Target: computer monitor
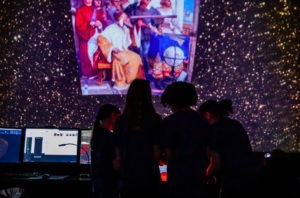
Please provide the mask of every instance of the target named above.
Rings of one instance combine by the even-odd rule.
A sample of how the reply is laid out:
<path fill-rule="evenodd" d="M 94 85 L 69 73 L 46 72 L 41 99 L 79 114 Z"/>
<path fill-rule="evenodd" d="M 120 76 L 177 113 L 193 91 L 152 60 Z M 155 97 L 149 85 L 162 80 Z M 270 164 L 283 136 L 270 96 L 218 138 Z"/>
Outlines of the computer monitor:
<path fill-rule="evenodd" d="M 81 150 L 80 155 L 80 164 L 90 164 L 91 162 L 91 155 L 90 142 L 92 135 L 92 130 L 81 130 L 81 147 L 83 147 L 79 150 Z M 86 153 L 87 152 L 89 156 L 89 160 Z M 86 152 L 83 150 L 84 148 L 86 151 Z"/>
<path fill-rule="evenodd" d="M 20 150 L 22 129 L 12 128 L 0 128 L 0 163 L 20 163 Z"/>
<path fill-rule="evenodd" d="M 26 128 L 25 135 L 24 153 L 23 162 L 56 162 L 73 163 L 77 163 L 77 155 L 78 133 L 78 129 L 57 129 L 35 128 Z"/>

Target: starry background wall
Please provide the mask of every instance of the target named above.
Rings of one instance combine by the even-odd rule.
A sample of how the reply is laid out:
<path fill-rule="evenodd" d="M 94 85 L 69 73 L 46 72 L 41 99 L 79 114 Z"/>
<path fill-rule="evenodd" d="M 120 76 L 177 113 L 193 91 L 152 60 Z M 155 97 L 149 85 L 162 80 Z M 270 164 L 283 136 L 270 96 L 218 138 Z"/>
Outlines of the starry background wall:
<path fill-rule="evenodd" d="M 300 39 L 300 4 L 298 0 L 293 1 L 285 0 L 262 1 L 222 0 L 202 0 L 200 10 L 200 16 L 194 76 L 192 82 L 196 85 L 199 96 L 199 104 L 208 99 L 232 99 L 234 103 L 234 112 L 233 118 L 239 120 L 247 129 L 254 151 L 269 151 L 275 148 L 279 148 L 288 151 L 300 151 L 299 127 L 300 107 L 299 101 L 300 69 L 299 57 Z M 111 103 L 123 109 L 125 96 L 82 96 L 78 74 L 78 65 L 76 57 L 71 19 L 70 4 L 69 0 L 35 0 L 31 1 L 11 0 L 1 0 L 0 6 L 0 126 L 7 127 L 41 127 L 45 126 L 91 128 L 98 109 L 102 104 Z M 153 100 L 158 112 L 164 117 L 171 113 L 159 104 L 160 98 L 155 96 Z"/>

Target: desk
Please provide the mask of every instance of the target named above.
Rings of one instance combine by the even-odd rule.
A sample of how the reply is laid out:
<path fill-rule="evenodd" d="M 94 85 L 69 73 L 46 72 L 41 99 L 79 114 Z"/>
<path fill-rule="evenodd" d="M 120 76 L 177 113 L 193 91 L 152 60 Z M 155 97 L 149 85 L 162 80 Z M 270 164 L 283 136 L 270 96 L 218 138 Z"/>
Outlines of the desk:
<path fill-rule="evenodd" d="M 70 176 L 64 179 L 31 179 L 34 183 L 32 198 L 78 198 L 76 197 L 91 198 L 92 196 L 92 187 L 90 178 L 80 178 L 77 176 Z M 208 185 L 208 190 L 209 194 L 208 198 L 217 198 L 219 193 L 219 185 Z M 165 198 L 166 196 L 165 194 L 166 182 L 163 183 L 160 196 L 157 198 Z M 10 180 L 17 179 L 21 179 L 19 178 L 9 178 Z M 4 179 L 0 179 L 0 183 L 1 181 Z"/>
<path fill-rule="evenodd" d="M 68 176 L 67 178 L 63 179 L 31 179 L 34 183 L 32 198 L 42 198 L 40 197 L 47 198 L 66 198 L 71 197 L 69 198 L 80 197 L 86 197 L 84 198 L 92 197 L 92 190 L 91 179 L 89 178 L 80 178 L 77 176 Z M 18 179 L 22 179 L 20 178 L 5 178 L 11 180 Z M 5 179 L 0 179 L 0 181 L 3 180 Z"/>

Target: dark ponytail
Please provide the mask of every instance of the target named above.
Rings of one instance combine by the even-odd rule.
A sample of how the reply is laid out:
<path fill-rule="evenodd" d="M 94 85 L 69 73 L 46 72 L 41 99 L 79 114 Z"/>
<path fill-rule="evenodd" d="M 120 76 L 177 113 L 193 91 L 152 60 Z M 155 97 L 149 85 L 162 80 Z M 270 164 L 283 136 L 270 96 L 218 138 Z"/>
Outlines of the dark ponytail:
<path fill-rule="evenodd" d="M 221 112 L 222 116 L 227 117 L 231 114 L 233 113 L 232 101 L 227 99 L 223 100 L 219 102 L 221 108 Z"/>
<path fill-rule="evenodd" d="M 228 117 L 232 112 L 233 114 L 232 101 L 230 100 L 223 100 L 219 102 L 218 102 L 214 100 L 209 100 L 205 102 L 199 107 L 198 112 L 204 115 L 208 112 L 214 117 L 216 118 L 223 117 Z"/>
<path fill-rule="evenodd" d="M 101 132 L 102 127 L 100 123 L 101 121 L 106 119 L 114 113 L 119 114 L 120 114 L 120 110 L 115 106 L 111 104 L 106 104 L 102 106 L 101 106 L 96 117 L 96 119 L 94 123 L 93 128 L 91 140 L 90 144 L 91 146 L 91 150 L 93 150 L 97 149 L 98 145 L 97 146 L 97 141 L 100 130 Z"/>

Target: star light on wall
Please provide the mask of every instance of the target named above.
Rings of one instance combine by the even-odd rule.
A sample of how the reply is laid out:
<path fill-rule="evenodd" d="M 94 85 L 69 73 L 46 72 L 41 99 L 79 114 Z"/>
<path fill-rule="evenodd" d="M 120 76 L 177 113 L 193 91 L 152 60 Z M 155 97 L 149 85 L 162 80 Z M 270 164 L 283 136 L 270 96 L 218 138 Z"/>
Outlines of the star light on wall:
<path fill-rule="evenodd" d="M 293 5 L 288 1 L 258 2 L 231 0 L 201 0 L 198 34 L 193 81 L 197 89 L 200 104 L 209 99 L 232 99 L 234 104 L 234 113 L 233 118 L 239 120 L 244 126 L 249 136 L 254 150 L 259 151 L 269 151 L 275 148 L 279 148 L 288 151 L 300 151 L 299 132 L 300 125 L 299 121 L 300 113 L 299 94 L 300 72 L 299 53 L 300 43 L 299 39 L 300 29 L 299 25 L 300 17 L 299 5 Z M 80 85 L 77 60 L 73 36 L 72 23 L 72 17 L 69 1 L 63 1 L 58 3 L 44 0 L 28 1 L 13 0 L 1 2 L 0 11 L 0 89 L 0 125 L 15 127 L 42 127 L 46 126 L 91 128 L 99 107 L 106 103 L 111 103 L 123 110 L 126 96 L 82 96 Z M 158 113 L 167 117 L 171 112 L 160 105 L 160 97 L 152 97 Z"/>

